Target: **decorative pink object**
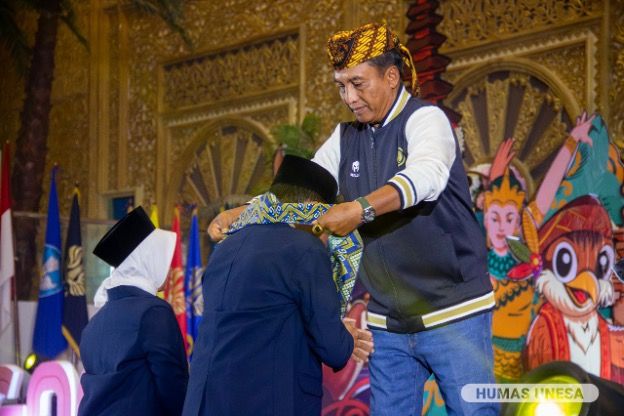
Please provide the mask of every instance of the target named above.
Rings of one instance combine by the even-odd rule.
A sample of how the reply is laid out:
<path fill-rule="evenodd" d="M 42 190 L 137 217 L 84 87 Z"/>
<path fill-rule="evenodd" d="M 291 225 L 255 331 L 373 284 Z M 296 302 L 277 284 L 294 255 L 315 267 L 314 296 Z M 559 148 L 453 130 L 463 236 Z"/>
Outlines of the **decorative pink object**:
<path fill-rule="evenodd" d="M 0 393 L 4 396 L 4 400 L 19 399 L 19 397 L 25 373 L 25 371 L 16 365 L 8 364 L 2 364 L 0 367 Z"/>
<path fill-rule="evenodd" d="M 78 376 L 73 366 L 68 361 L 51 361 L 41 363 L 36 369 L 28 386 L 27 398 L 28 414 L 33 416 L 53 414 L 50 410 L 52 395 L 56 395 L 57 411 L 57 416 L 72 416 L 77 415 L 78 404 L 82 394 Z"/>
<path fill-rule="evenodd" d="M 68 361 L 50 361 L 41 363 L 34 372 L 28 385 L 26 405 L 10 405 L 0 407 L 0 416 L 45 416 L 52 415 L 52 398 L 56 395 L 56 416 L 77 416 L 78 405 L 83 395 L 78 376 L 73 366 Z"/>
<path fill-rule="evenodd" d="M 0 416 L 26 416 L 28 415 L 27 410 L 27 405 L 19 404 L 21 405 L 4 405 L 0 407 Z"/>

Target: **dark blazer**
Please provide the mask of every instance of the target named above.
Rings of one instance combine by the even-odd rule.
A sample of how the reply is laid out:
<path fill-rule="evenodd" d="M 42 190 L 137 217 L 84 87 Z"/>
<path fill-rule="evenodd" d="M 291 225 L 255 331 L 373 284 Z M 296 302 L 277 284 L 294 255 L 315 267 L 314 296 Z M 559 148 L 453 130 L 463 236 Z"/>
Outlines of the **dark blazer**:
<path fill-rule="evenodd" d="M 108 291 L 109 300 L 83 330 L 80 349 L 85 371 L 81 378 L 84 395 L 79 407 L 79 415 L 89 416 L 104 415 L 181 415 L 188 378 L 188 368 L 181 334 L 172 309 L 168 303 L 138 288 L 129 286 L 119 286 Z"/>
<path fill-rule="evenodd" d="M 332 278 L 328 252 L 317 237 L 282 224 L 248 226 L 217 245 L 211 257 L 203 278 L 204 313 L 191 363 L 191 373 L 183 415 L 198 415 L 230 416 L 261 415 L 320 415 L 322 391 L 321 361 L 337 369 L 344 367 L 352 352 L 354 341 L 341 322 L 337 290 Z"/>

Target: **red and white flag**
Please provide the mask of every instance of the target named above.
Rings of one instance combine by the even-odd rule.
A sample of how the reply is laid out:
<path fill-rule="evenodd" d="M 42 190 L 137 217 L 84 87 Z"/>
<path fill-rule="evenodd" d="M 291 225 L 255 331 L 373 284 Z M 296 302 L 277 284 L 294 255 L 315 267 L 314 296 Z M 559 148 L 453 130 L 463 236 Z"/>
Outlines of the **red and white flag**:
<path fill-rule="evenodd" d="M 185 346 L 185 351 L 189 352 L 190 348 L 187 337 L 187 327 L 185 303 L 184 274 L 182 259 L 180 221 L 180 208 L 176 206 L 174 209 L 174 213 L 171 231 L 175 232 L 177 236 L 176 244 L 165 288 L 164 298 L 171 304 L 179 326 Z"/>
<path fill-rule="evenodd" d="M 0 333 L 2 333 L 9 327 L 12 322 L 12 305 L 11 300 L 12 286 L 12 282 L 15 271 L 14 258 L 14 249 L 10 194 L 10 177 L 9 146 L 6 142 L 2 151 L 2 160 L 0 184 L 0 292 Z"/>

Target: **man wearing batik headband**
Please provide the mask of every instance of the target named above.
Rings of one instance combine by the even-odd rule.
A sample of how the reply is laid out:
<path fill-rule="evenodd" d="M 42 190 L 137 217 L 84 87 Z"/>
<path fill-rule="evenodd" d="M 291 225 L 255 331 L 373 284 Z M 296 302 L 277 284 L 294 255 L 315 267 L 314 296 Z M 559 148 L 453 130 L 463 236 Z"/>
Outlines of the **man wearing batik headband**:
<path fill-rule="evenodd" d="M 458 146 L 448 120 L 440 109 L 418 98 L 417 79 L 410 53 L 385 25 L 368 24 L 355 30 L 335 34 L 328 41 L 329 56 L 334 68 L 334 80 L 343 101 L 354 114 L 356 121 L 339 124 L 312 160 L 332 173 L 346 202 L 335 205 L 319 218 L 318 224 L 333 234 L 344 235 L 359 227 L 365 246 L 359 277 L 371 296 L 368 308 L 368 324 L 373 333 L 375 351 L 370 360 L 372 415 L 420 415 L 423 387 L 430 374 L 435 374 L 450 415 L 496 415 L 498 407 L 489 403 L 468 403 L 461 398 L 461 388 L 468 383 L 494 383 L 491 335 L 491 310 L 495 302 L 488 276 L 485 240 L 472 211 L 467 179 Z M 409 79 L 409 89 L 401 82 Z"/>
<path fill-rule="evenodd" d="M 347 202 L 335 205 L 318 219 L 318 224 L 334 235 L 346 235 L 358 227 L 364 241 L 360 279 L 370 294 L 368 325 L 373 331 L 375 351 L 369 364 L 371 375 L 371 410 L 373 415 L 420 415 L 424 383 L 431 373 L 436 374 L 449 414 L 480 415 L 497 414 L 497 407 L 486 403 L 467 403 L 461 399 L 460 390 L 467 383 L 494 383 L 491 335 L 491 311 L 495 302 L 488 274 L 485 239 L 474 216 L 467 181 L 458 146 L 447 118 L 440 109 L 418 98 L 417 79 L 410 53 L 385 25 L 368 24 L 352 31 L 338 33 L 329 39 L 328 50 L 340 96 L 355 116 L 356 122 L 340 123 L 312 159 L 331 173 L 338 183 L 339 191 Z M 218 240 L 242 211 L 240 207 L 218 215 L 208 228 L 211 238 Z M 402 83 L 410 78 L 409 91 Z"/>

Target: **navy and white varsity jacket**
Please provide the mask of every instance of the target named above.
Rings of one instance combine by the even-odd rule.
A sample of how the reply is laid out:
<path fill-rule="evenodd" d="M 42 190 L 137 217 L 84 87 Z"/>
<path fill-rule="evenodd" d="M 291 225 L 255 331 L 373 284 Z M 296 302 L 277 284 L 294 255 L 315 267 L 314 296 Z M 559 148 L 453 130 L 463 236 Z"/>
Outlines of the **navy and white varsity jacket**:
<path fill-rule="evenodd" d="M 458 145 L 446 116 L 440 109 L 412 96 L 403 88 L 381 126 L 376 128 L 357 122 L 341 123 L 313 159 L 333 174 L 339 183 L 339 191 L 347 202 L 368 194 L 386 184 L 393 186 L 400 193 L 402 209 L 379 216 L 372 222 L 359 227 L 365 246 L 359 277 L 371 296 L 368 308 L 369 327 L 401 333 L 419 332 L 489 310 L 495 305 L 487 268 L 485 239 L 474 216 L 465 172 Z"/>

